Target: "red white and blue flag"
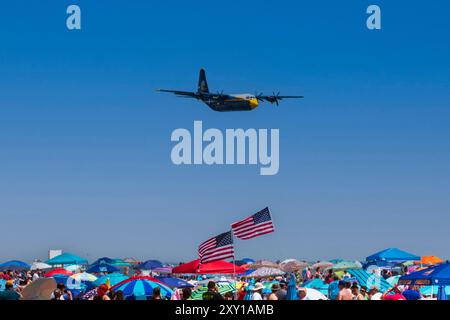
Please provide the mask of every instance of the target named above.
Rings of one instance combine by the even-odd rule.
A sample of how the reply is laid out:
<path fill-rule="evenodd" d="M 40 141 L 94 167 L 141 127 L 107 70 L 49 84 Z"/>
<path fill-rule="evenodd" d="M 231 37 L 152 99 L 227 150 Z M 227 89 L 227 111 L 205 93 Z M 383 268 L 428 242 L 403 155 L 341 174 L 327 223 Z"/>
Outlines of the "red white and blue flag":
<path fill-rule="evenodd" d="M 234 235 L 238 238 L 242 240 L 246 240 L 269 233 L 274 232 L 274 227 L 268 207 L 247 218 L 231 225 Z"/>
<path fill-rule="evenodd" d="M 231 231 L 229 231 L 216 236 L 211 238 L 202 243 L 198 248 L 198 255 L 201 263 L 207 263 L 230 258 L 234 258 L 234 250 L 233 239 Z"/>

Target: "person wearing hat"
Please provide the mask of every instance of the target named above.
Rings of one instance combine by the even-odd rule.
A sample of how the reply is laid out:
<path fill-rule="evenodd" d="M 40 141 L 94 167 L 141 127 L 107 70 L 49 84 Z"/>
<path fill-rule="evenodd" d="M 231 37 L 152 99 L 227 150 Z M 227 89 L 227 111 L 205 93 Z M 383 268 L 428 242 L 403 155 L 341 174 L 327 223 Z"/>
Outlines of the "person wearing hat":
<path fill-rule="evenodd" d="M 21 297 L 21 295 L 17 292 L 14 290 L 14 284 L 12 280 L 8 280 L 5 285 L 5 290 L 0 292 L 0 301 L 5 300 L 19 300 Z"/>
<path fill-rule="evenodd" d="M 256 282 L 252 290 L 253 292 L 251 299 L 252 300 L 263 300 L 262 296 L 262 292 L 264 288 L 263 284 L 260 282 Z"/>
<path fill-rule="evenodd" d="M 278 300 L 277 292 L 281 289 L 280 285 L 278 283 L 274 283 L 271 288 L 271 292 L 272 291 L 268 298 L 268 300 Z"/>

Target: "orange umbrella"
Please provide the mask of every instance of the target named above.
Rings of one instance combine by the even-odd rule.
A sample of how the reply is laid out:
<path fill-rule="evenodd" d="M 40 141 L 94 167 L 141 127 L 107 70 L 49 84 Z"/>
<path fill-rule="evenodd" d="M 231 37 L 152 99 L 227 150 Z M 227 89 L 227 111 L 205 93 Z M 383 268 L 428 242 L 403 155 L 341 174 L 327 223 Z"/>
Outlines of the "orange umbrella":
<path fill-rule="evenodd" d="M 420 261 L 416 261 L 415 264 L 428 265 L 434 265 L 439 264 L 443 262 L 443 260 L 438 257 L 434 256 L 422 256 Z"/>

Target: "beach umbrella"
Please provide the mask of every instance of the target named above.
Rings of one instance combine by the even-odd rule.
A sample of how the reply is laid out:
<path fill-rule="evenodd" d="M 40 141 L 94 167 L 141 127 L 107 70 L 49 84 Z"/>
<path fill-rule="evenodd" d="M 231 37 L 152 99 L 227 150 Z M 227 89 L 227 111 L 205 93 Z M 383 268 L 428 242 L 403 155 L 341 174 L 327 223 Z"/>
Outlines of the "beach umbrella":
<path fill-rule="evenodd" d="M 79 273 L 71 275 L 70 278 L 76 281 L 80 282 L 82 281 L 93 282 L 97 280 L 97 278 L 96 276 L 86 272 L 82 272 L 84 273 Z"/>
<path fill-rule="evenodd" d="M 235 292 L 236 288 L 234 284 L 230 283 L 225 283 L 219 284 L 219 282 L 216 286 L 218 290 L 218 292 L 222 295 L 229 292 Z M 207 286 L 203 285 L 197 288 L 193 291 L 190 299 L 193 300 L 202 300 L 203 293 L 204 293 L 208 290 Z"/>
<path fill-rule="evenodd" d="M 297 272 L 309 266 L 309 264 L 308 263 L 303 261 L 299 261 L 295 259 L 289 259 L 282 261 L 279 265 L 279 269 L 285 272 Z"/>
<path fill-rule="evenodd" d="M 44 277 L 52 277 L 56 275 L 65 275 L 70 276 L 74 274 L 72 272 L 62 268 L 56 268 L 58 269 L 54 269 L 44 274 Z"/>
<path fill-rule="evenodd" d="M 119 272 L 120 270 L 116 267 L 110 264 L 106 263 L 100 263 L 92 266 L 87 269 L 86 272 L 91 273 L 106 273 Z"/>
<path fill-rule="evenodd" d="M 301 287 L 315 289 L 321 292 L 322 294 L 327 295 L 328 295 L 328 291 L 329 285 L 325 283 L 322 279 L 315 279 L 304 282 L 301 286 Z"/>
<path fill-rule="evenodd" d="M 134 267 L 137 269 L 146 270 L 151 270 L 164 267 L 164 266 L 161 261 L 155 260 L 148 260 Z"/>
<path fill-rule="evenodd" d="M 177 278 L 168 276 L 157 276 L 154 278 L 163 283 L 167 286 L 171 288 L 176 288 L 193 287 L 193 285 L 186 281 L 182 279 Z"/>
<path fill-rule="evenodd" d="M 435 265 L 443 263 L 444 261 L 440 258 L 436 256 L 422 256 L 420 261 L 414 261 L 414 264 L 419 265 Z"/>
<path fill-rule="evenodd" d="M 253 263 L 248 266 L 248 269 L 268 268 L 279 268 L 278 264 L 274 262 L 267 260 L 259 260 Z"/>
<path fill-rule="evenodd" d="M 314 269 L 320 268 L 321 269 L 325 269 L 329 268 L 333 266 L 333 263 L 329 261 L 322 261 L 318 262 L 312 265 L 311 267 Z"/>
<path fill-rule="evenodd" d="M 93 283 L 95 286 L 99 286 L 102 284 L 106 284 L 109 280 L 109 285 L 112 286 L 113 286 L 125 280 L 129 279 L 129 277 L 123 274 L 119 273 L 109 273 L 111 274 L 104 275 L 97 278 Z"/>
<path fill-rule="evenodd" d="M 286 272 L 283 271 L 277 268 L 262 267 L 257 269 L 251 273 L 245 276 L 246 277 L 261 278 L 275 276 L 280 276 L 285 274 Z"/>
<path fill-rule="evenodd" d="M 130 267 L 131 265 L 131 264 L 121 259 L 112 259 L 113 261 L 109 264 L 111 264 L 117 267 Z"/>
<path fill-rule="evenodd" d="M 297 286 L 296 279 L 294 274 L 291 274 L 290 277 L 287 288 L 286 300 L 298 300 Z"/>
<path fill-rule="evenodd" d="M 398 283 L 400 276 L 398 275 L 396 276 L 392 276 L 386 279 L 386 280 L 392 287 L 398 284 Z"/>
<path fill-rule="evenodd" d="M 160 287 L 161 296 L 165 299 L 170 299 L 173 292 L 171 289 L 154 278 L 146 276 L 135 276 L 137 277 L 132 277 L 117 284 L 110 289 L 116 292 L 122 291 L 125 299 L 128 300 L 148 300 L 152 296 L 154 288 Z"/>
<path fill-rule="evenodd" d="M 28 270 L 30 269 L 30 265 L 22 261 L 16 260 L 13 260 L 5 262 L 1 264 L 0 265 L 0 271 L 5 271 L 9 270 L 14 271 L 19 271 Z"/>
<path fill-rule="evenodd" d="M 362 269 L 362 265 L 360 262 L 354 261 L 341 261 L 331 267 L 332 270 L 337 271 L 341 271 L 351 269 Z"/>
<path fill-rule="evenodd" d="M 21 300 L 50 300 L 53 291 L 57 288 L 57 284 L 54 278 L 39 278 L 28 285 L 22 290 L 21 295 L 22 295 Z"/>
<path fill-rule="evenodd" d="M 165 266 L 157 268 L 156 268 L 151 271 L 162 274 L 168 274 L 172 273 L 173 267 L 169 266 Z"/>
<path fill-rule="evenodd" d="M 319 291 L 315 289 L 309 288 L 304 288 L 306 291 L 306 295 L 304 299 L 302 300 L 328 300 L 328 299 L 324 294 Z"/>
<path fill-rule="evenodd" d="M 30 267 L 30 270 L 40 270 L 51 269 L 52 267 L 52 266 L 47 264 L 43 262 L 36 261 L 35 263 L 34 261 Z"/>
<path fill-rule="evenodd" d="M 64 270 L 65 269 L 74 273 L 79 273 L 82 268 L 82 266 L 76 264 L 72 265 L 64 266 Z"/>

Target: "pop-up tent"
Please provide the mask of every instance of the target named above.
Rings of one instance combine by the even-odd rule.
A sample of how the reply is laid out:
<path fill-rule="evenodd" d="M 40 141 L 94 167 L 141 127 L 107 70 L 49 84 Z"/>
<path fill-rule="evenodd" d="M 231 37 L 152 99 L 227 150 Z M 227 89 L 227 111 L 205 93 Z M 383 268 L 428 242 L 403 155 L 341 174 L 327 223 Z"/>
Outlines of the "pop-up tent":
<path fill-rule="evenodd" d="M 388 248 L 384 250 L 383 250 L 372 255 L 367 257 L 366 261 L 370 262 L 383 261 L 397 261 L 395 262 L 412 261 L 421 260 L 421 257 L 401 250 L 397 248 Z"/>
<path fill-rule="evenodd" d="M 234 272 L 237 274 L 241 274 L 246 272 L 246 269 L 228 262 L 224 261 L 223 260 L 209 263 L 200 264 L 200 260 L 197 259 L 187 263 L 178 266 L 172 269 L 172 274 L 233 274 Z"/>
<path fill-rule="evenodd" d="M 69 253 L 64 253 L 62 254 L 57 256 L 45 262 L 50 265 L 74 265 L 72 264 L 84 265 L 88 263 L 89 262 L 85 259 L 80 257 Z"/>
<path fill-rule="evenodd" d="M 423 269 L 404 276 L 400 277 L 398 284 L 401 285 L 427 285 L 442 286 L 446 286 L 450 285 L 450 263 L 446 262 L 447 263 L 440 264 L 436 266 Z"/>

